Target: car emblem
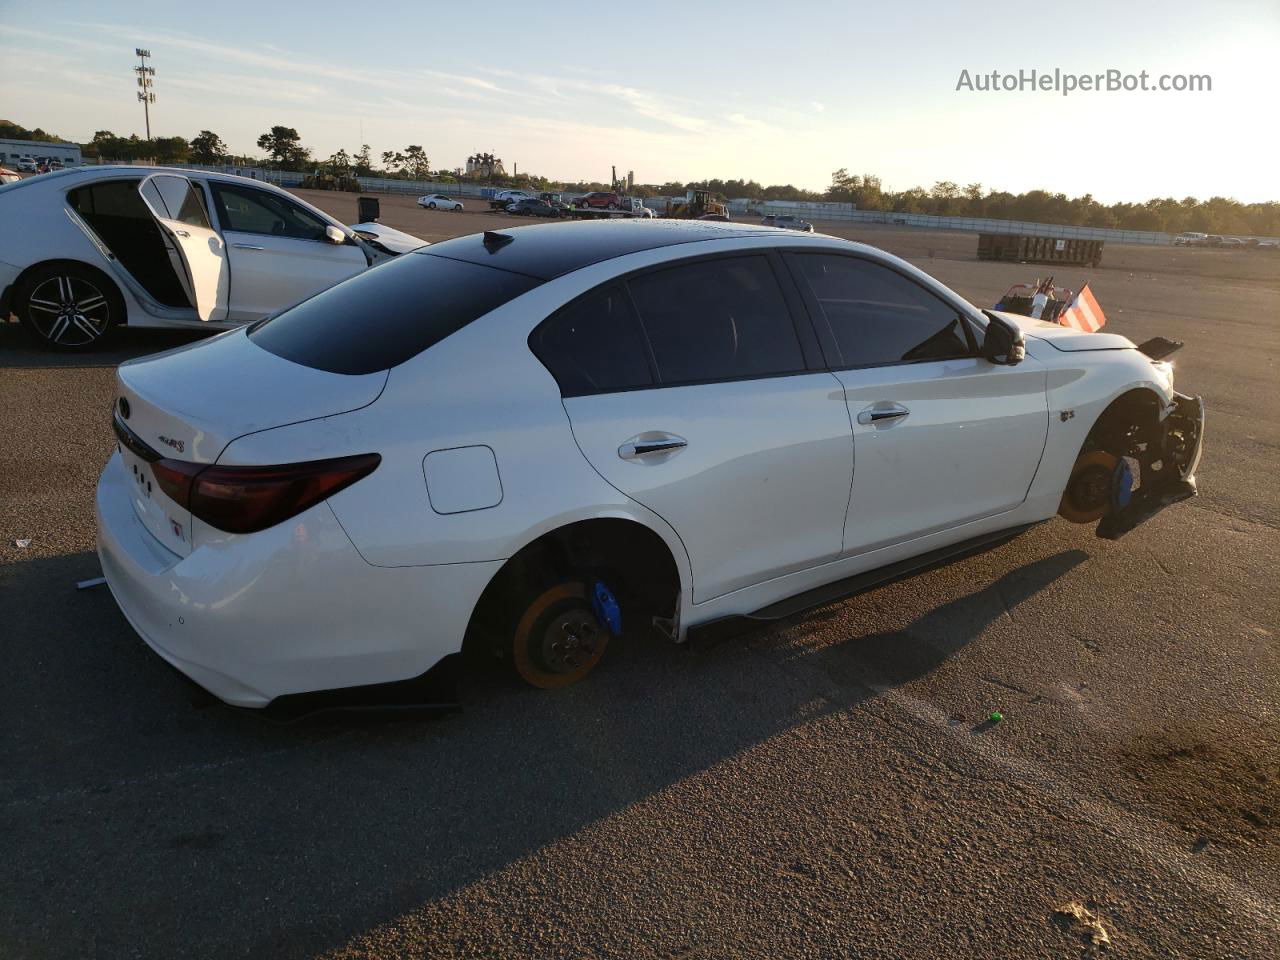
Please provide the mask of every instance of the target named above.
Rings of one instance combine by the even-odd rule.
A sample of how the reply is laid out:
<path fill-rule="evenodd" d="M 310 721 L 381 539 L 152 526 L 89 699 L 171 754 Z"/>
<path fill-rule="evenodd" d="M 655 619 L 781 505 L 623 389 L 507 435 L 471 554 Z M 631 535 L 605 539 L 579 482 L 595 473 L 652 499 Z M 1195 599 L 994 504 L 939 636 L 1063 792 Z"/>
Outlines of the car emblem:
<path fill-rule="evenodd" d="M 161 435 L 158 438 L 160 442 L 180 452 L 184 452 L 185 445 L 185 441 L 181 440 L 177 440 Z"/>
<path fill-rule="evenodd" d="M 121 396 L 118 401 L 118 409 L 123 419 L 129 419 L 131 411 L 128 400 L 123 396 Z"/>

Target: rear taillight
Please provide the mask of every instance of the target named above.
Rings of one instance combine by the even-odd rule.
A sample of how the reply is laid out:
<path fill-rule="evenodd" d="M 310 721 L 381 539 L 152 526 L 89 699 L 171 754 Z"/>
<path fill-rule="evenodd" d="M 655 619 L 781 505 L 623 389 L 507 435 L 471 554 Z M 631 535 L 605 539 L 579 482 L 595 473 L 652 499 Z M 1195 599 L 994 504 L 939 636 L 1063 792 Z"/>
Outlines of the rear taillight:
<path fill-rule="evenodd" d="M 249 533 L 263 530 L 294 516 L 373 472 L 382 460 L 378 454 L 366 454 L 325 460 L 272 466 L 208 466 L 167 459 L 151 464 L 159 486 L 174 501 L 188 508 L 195 517 L 216 528 L 230 533 Z"/>

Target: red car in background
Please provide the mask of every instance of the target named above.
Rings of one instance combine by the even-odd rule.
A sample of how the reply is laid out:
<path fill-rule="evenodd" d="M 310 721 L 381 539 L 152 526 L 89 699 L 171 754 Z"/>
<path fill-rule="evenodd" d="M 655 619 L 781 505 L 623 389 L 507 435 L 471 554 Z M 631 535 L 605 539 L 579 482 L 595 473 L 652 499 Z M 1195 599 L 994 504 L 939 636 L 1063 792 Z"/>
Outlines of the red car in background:
<path fill-rule="evenodd" d="M 592 192 L 578 199 L 575 204 L 580 207 L 586 207 L 612 209 L 621 209 L 624 205 L 625 197 L 615 192 Z"/>

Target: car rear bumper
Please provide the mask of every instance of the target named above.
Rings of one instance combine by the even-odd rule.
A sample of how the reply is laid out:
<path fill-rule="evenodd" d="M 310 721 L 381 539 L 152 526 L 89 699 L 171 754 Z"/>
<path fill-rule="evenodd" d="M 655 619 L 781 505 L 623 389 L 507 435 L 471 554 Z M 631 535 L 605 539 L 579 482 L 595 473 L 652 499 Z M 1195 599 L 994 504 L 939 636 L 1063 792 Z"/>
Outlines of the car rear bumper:
<path fill-rule="evenodd" d="M 237 706 L 261 708 L 289 695 L 390 683 L 421 676 L 442 659 L 460 649 L 472 608 L 502 561 L 398 568 L 371 567 L 357 552 L 325 502 L 280 525 L 250 536 L 223 535 L 197 547 L 185 559 L 166 549 L 138 520 L 131 504 L 121 455 L 114 453 L 101 475 L 96 496 L 98 551 L 106 581 L 123 614 L 149 647 L 178 670 L 225 702 Z"/>

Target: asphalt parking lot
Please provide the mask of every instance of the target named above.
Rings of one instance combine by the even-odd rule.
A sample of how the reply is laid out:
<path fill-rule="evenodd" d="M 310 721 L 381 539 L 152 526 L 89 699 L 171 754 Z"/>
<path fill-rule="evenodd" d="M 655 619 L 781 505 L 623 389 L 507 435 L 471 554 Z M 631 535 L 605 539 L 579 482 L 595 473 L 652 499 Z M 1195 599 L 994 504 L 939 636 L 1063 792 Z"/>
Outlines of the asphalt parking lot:
<path fill-rule="evenodd" d="M 0 324 L 0 405 L 7 425 L 0 456 L 0 834 L 0 957 L 49 957 L 994 957 L 1272 957 L 1280 954 L 1280 531 L 1279 256 L 1258 252 L 1108 248 L 1102 269 L 1060 271 L 1059 284 L 1091 283 L 1113 330 L 1138 341 L 1159 334 L 1187 341 L 1175 359 L 1179 389 L 1204 395 L 1209 416 L 1199 498 L 1166 511 L 1116 544 L 1095 539 L 1091 529 L 1054 521 L 984 554 L 816 611 L 750 637 L 692 651 L 624 638 L 589 682 L 561 692 L 529 692 L 486 681 L 467 687 L 464 712 L 440 719 L 334 717 L 283 727 L 222 707 L 189 686 L 141 644 L 103 589 L 76 592 L 75 581 L 97 575 L 91 494 L 113 442 L 108 424 L 115 362 L 186 342 L 186 335 L 129 333 L 104 354 L 64 358 L 33 350 L 14 324 Z M 973 236 L 818 224 L 904 255 L 981 305 L 1046 268 L 976 262 Z M 519 221 L 508 216 L 418 211 L 409 198 L 383 198 L 383 222 L 432 240 Z M 352 195 L 304 194 L 350 223 Z M 1058 911 L 1074 902 L 1098 918 L 1112 944 L 1094 943 L 1099 930 Z"/>

